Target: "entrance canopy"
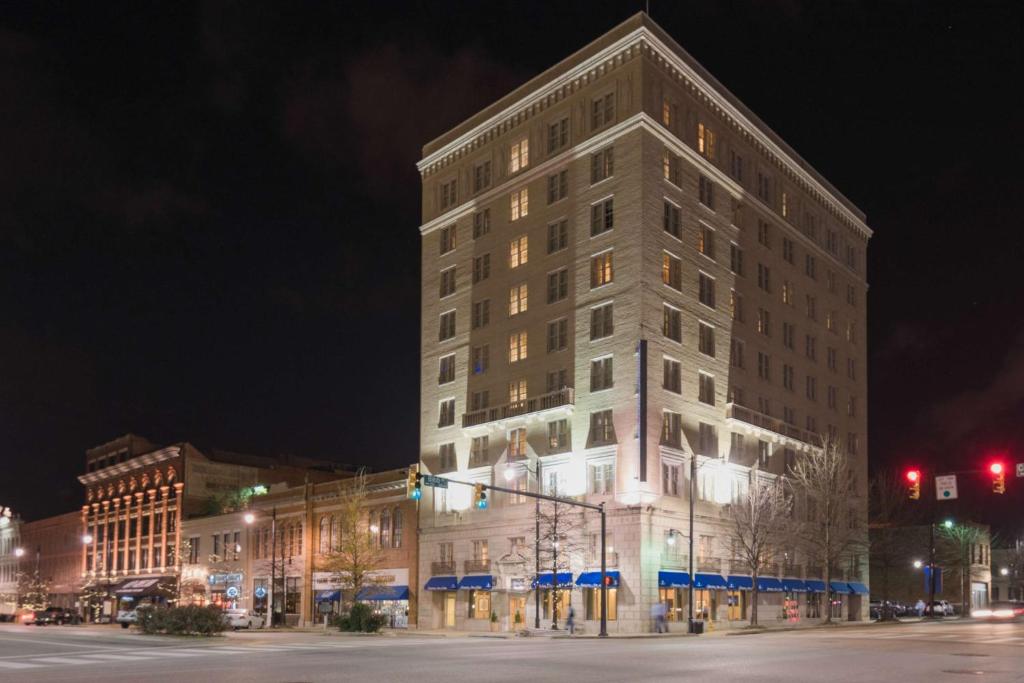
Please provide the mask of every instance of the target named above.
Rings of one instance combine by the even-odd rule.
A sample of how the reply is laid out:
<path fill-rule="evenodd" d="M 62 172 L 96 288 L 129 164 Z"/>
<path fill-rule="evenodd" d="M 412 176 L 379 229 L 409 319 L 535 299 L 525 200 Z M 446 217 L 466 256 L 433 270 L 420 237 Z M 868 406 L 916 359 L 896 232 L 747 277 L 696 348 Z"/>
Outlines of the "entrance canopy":
<path fill-rule="evenodd" d="M 166 596 L 169 592 L 166 587 L 168 584 L 172 584 L 176 582 L 176 578 L 171 576 L 163 577 L 139 578 L 130 579 L 123 581 L 115 586 L 111 592 L 120 597 L 129 597 L 133 598 L 157 596 Z"/>
<path fill-rule="evenodd" d="M 659 571 L 658 578 L 658 585 L 662 588 L 687 588 L 690 584 L 690 578 L 688 572 L 664 571 Z"/>
<path fill-rule="evenodd" d="M 862 595 L 869 594 L 869 588 L 865 584 L 857 582 L 847 582 L 850 588 L 852 593 L 855 594 Z"/>
<path fill-rule="evenodd" d="M 458 580 L 456 576 L 436 576 L 430 578 L 424 586 L 424 590 L 430 591 L 435 590 L 445 591 L 456 590 L 458 587 Z"/>
<path fill-rule="evenodd" d="M 806 583 L 803 580 L 790 578 L 783 578 L 781 582 L 784 590 L 788 592 L 807 592 L 808 588 Z"/>
<path fill-rule="evenodd" d="M 341 594 L 341 590 L 321 590 L 316 592 L 314 598 L 316 602 L 334 602 L 340 600 Z"/>
<path fill-rule="evenodd" d="M 382 585 L 380 586 L 370 586 L 362 588 L 356 595 L 356 601 L 378 601 L 409 600 L 409 591 L 408 586 L 392 586 Z"/>
<path fill-rule="evenodd" d="M 537 576 L 532 583 L 532 588 L 550 588 L 553 586 L 552 573 L 548 573 Z M 559 572 L 557 575 L 557 588 L 571 588 L 573 584 L 571 572 Z"/>
<path fill-rule="evenodd" d="M 809 592 L 825 592 L 825 585 L 823 581 L 816 579 L 807 579 L 805 583 Z"/>
<path fill-rule="evenodd" d="M 471 575 L 463 578 L 459 583 L 458 589 L 479 590 L 491 590 L 493 586 L 493 576 L 489 575 Z"/>
<path fill-rule="evenodd" d="M 601 571 L 583 572 L 576 580 L 576 585 L 585 588 L 599 588 L 601 585 Z M 606 570 L 605 574 L 607 587 L 616 588 L 619 586 L 620 575 L 618 570 Z"/>
<path fill-rule="evenodd" d="M 770 577 L 758 577 L 757 583 L 759 592 L 782 592 L 784 589 L 782 583 L 778 579 Z"/>
<path fill-rule="evenodd" d="M 728 584 L 723 576 L 716 574 L 712 574 L 696 573 L 694 579 L 694 587 L 700 589 L 728 589 Z"/>
<path fill-rule="evenodd" d="M 837 593 L 850 593 L 852 592 L 848 583 L 840 581 L 830 581 L 831 590 Z"/>
<path fill-rule="evenodd" d="M 753 581 L 752 577 L 748 576 L 729 575 L 727 578 L 727 585 L 730 590 L 753 590 Z"/>

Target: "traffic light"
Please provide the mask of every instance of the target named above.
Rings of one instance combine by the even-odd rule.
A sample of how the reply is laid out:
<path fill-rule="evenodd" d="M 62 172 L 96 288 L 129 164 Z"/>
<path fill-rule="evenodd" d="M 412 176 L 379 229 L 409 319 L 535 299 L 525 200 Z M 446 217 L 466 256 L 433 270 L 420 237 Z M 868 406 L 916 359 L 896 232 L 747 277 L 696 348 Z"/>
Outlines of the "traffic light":
<path fill-rule="evenodd" d="M 482 510 L 487 508 L 487 498 L 486 493 L 484 490 L 484 485 L 480 483 L 474 484 L 474 496 L 473 503 L 476 508 Z"/>
<path fill-rule="evenodd" d="M 906 476 L 908 488 L 908 495 L 910 499 L 915 500 L 920 499 L 920 493 L 921 471 L 913 469 L 906 472 Z"/>
<path fill-rule="evenodd" d="M 989 469 L 993 477 L 992 484 L 992 489 L 994 493 L 1000 494 L 1004 494 L 1006 489 L 1005 468 L 1001 462 L 994 462 L 990 465 Z"/>
<path fill-rule="evenodd" d="M 418 465 L 411 465 L 409 469 L 407 481 L 407 497 L 414 500 L 419 500 L 422 494 L 421 487 L 421 476 L 418 470 Z"/>

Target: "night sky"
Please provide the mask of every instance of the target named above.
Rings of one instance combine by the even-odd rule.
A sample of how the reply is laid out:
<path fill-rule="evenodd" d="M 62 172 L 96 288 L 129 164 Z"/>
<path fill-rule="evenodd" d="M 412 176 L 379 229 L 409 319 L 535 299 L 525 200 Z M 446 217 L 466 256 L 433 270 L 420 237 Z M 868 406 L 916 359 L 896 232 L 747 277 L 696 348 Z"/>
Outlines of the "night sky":
<path fill-rule="evenodd" d="M 258 454 L 290 453 L 382 468 L 415 462 L 418 453 L 419 179 L 415 166 L 422 145 L 633 14 L 644 2 L 186 3 L 6 2 L 0 10 L 0 501 L 31 519 L 79 507 L 85 449 L 131 431 L 159 442 L 180 441 Z M 1024 463 L 1024 121 L 1016 104 L 1024 74 L 1024 13 L 1019 2 L 685 2 L 650 0 L 652 17 L 862 210 L 876 233 L 869 246 L 870 465 L 978 469 L 999 449 Z M 983 521 L 1021 523 L 1024 483 L 1011 475 L 1007 496 L 993 496 L 979 474 L 963 495 Z"/>

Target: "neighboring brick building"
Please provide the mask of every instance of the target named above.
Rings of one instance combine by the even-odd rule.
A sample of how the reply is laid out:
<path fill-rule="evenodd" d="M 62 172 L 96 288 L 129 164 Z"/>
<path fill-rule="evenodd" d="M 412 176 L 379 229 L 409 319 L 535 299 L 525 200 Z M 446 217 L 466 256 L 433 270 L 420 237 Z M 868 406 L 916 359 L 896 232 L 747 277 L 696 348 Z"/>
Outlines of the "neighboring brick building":
<path fill-rule="evenodd" d="M 861 212 L 644 14 L 638 14 L 425 146 L 419 166 L 422 182 L 421 470 L 469 482 L 504 483 L 507 471 L 512 486 L 608 502 L 614 587 L 609 598 L 612 631 L 646 631 L 652 604 L 664 601 L 672 618 L 683 616 L 687 558 L 675 541 L 686 527 L 689 460 L 697 458 L 696 565 L 711 578 L 696 591 L 696 609 L 719 623 L 744 619 L 748 592 L 726 589 L 725 575 L 744 572 L 730 561 L 730 521 L 724 505 L 745 492 L 755 465 L 761 476 L 775 477 L 826 434 L 846 445 L 857 480 L 850 510 L 866 519 L 866 249 L 871 233 Z M 533 507 L 517 496 L 494 496 L 487 511 L 470 510 L 470 490 L 455 485 L 447 490 L 423 489 L 420 573 L 437 591 L 419 603 L 423 625 L 488 630 L 491 610 L 510 628 L 516 612 L 533 624 L 533 569 L 520 550 L 532 545 Z M 596 518 L 589 516 L 573 569 L 575 611 L 596 629 L 597 593 L 585 573 L 600 562 L 595 550 Z M 843 618 L 866 617 L 866 562 L 855 554 L 843 560 L 836 583 Z M 819 560 L 781 549 L 771 573 L 801 592 L 822 578 Z M 812 592 L 763 593 L 762 600 L 792 618 L 821 616 L 827 596 Z"/>
<path fill-rule="evenodd" d="M 49 601 L 51 605 L 77 609 L 82 586 L 81 567 L 81 518 L 79 512 L 72 512 L 21 524 L 21 546 L 24 551 L 21 561 L 22 572 L 33 572 L 37 564 L 37 557 L 40 578 L 49 584 Z"/>

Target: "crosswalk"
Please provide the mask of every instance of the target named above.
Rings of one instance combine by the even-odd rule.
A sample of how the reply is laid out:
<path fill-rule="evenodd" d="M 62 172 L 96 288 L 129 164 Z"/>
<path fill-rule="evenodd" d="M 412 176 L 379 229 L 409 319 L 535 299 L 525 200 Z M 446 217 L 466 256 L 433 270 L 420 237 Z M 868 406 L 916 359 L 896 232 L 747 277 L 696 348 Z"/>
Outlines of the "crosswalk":
<path fill-rule="evenodd" d="M 937 633 L 933 631 L 925 632 L 920 630 L 910 631 L 904 631 L 895 629 L 861 630 L 851 629 L 845 632 L 838 632 L 818 635 L 829 638 L 879 640 L 919 640 L 953 642 L 982 645 L 1024 645 L 1024 635 L 1009 635 L 1005 633 L 975 633 L 969 632 Z"/>

